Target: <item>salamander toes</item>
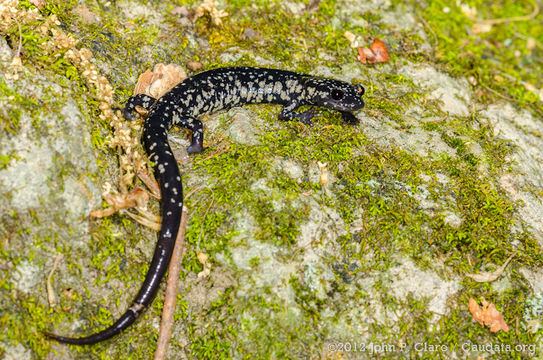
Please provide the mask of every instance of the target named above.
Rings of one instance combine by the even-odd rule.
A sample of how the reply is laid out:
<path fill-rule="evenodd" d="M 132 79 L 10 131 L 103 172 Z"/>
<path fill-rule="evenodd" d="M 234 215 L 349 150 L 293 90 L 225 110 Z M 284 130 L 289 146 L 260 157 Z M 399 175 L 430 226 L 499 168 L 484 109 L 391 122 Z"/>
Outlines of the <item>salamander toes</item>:
<path fill-rule="evenodd" d="M 191 144 L 187 149 L 188 154 L 199 153 L 207 149 L 200 144 Z"/>
<path fill-rule="evenodd" d="M 310 126 L 313 126 L 312 121 L 312 120 L 315 115 L 315 114 L 312 110 L 308 110 L 308 111 L 298 114 L 297 115 L 298 119 L 303 123 Z"/>
<path fill-rule="evenodd" d="M 125 107 L 125 108 L 121 110 L 122 114 L 125 119 L 129 121 L 133 121 L 134 119 L 133 114 L 132 116 L 132 111 Z"/>
<path fill-rule="evenodd" d="M 341 112 L 342 120 L 343 121 L 351 125 L 356 125 L 360 123 L 359 119 L 355 117 L 352 113 L 348 112 Z"/>

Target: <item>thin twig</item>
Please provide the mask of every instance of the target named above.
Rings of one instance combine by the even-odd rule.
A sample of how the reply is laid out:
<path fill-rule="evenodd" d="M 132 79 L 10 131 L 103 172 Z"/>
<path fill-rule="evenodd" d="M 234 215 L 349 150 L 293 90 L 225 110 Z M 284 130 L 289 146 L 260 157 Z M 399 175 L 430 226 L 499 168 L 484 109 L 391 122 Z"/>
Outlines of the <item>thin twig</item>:
<path fill-rule="evenodd" d="M 495 90 L 485 85 L 482 85 L 484 88 L 498 96 L 504 99 L 511 101 L 517 102 L 519 101 L 515 99 L 502 94 Z"/>
<path fill-rule="evenodd" d="M 46 284 L 48 299 L 49 304 L 52 309 L 56 306 L 56 295 L 53 287 L 52 282 L 53 275 L 63 257 L 63 255 L 59 253 L 54 261 L 53 266 L 51 270 L 48 275 Z"/>
<path fill-rule="evenodd" d="M 438 41 L 437 36 L 435 32 L 431 27 L 426 21 L 420 12 L 421 11 L 416 10 L 416 12 L 419 18 L 423 24 L 430 32 L 433 37 L 434 42 L 433 40 L 434 45 L 438 44 Z"/>
<path fill-rule="evenodd" d="M 181 267 L 181 263 L 183 252 L 185 232 L 187 220 L 187 208 L 183 207 L 181 222 L 168 271 L 167 286 L 165 296 L 161 323 L 154 360 L 161 360 L 165 359 L 169 343 L 171 338 L 171 334 L 174 320 L 175 308 L 177 296 L 177 286 Z"/>
<path fill-rule="evenodd" d="M 204 232 L 204 227 L 206 218 L 209 211 L 213 205 L 215 200 L 214 193 L 211 189 L 212 198 L 210 203 L 203 216 L 203 220 L 202 222 L 201 229 L 198 240 L 197 244 L 197 248 L 199 248 L 202 236 L 202 235 Z"/>
<path fill-rule="evenodd" d="M 492 25 L 509 22 L 521 21 L 525 21 L 532 20 L 539 12 L 539 7 L 538 3 L 534 0 L 534 8 L 531 14 L 523 16 L 519 16 L 506 18 L 490 19 L 478 19 L 472 16 L 467 16 L 469 20 L 475 21 L 480 24 Z"/>
<path fill-rule="evenodd" d="M 161 199 L 161 196 L 160 189 L 156 181 L 148 172 L 145 168 L 137 172 L 137 175 L 140 180 L 146 185 L 150 192 L 152 196 L 153 196 L 158 199 Z"/>
<path fill-rule="evenodd" d="M 520 33 L 516 32 L 513 33 L 515 36 L 527 41 L 531 38 Z M 543 44 L 532 37 L 531 39 L 534 41 L 535 46 L 536 46 L 541 49 L 543 49 Z"/>
<path fill-rule="evenodd" d="M 492 272 L 481 272 L 477 274 L 466 274 L 466 276 L 471 278 L 472 279 L 477 282 L 492 282 L 498 279 L 502 274 L 509 263 L 516 254 L 516 252 L 515 252 L 499 267 L 494 271 Z"/>
<path fill-rule="evenodd" d="M 22 32 L 20 23 L 17 21 L 18 28 L 19 34 L 19 42 L 17 51 L 15 56 L 18 57 L 19 57 L 21 52 L 22 46 Z"/>
<path fill-rule="evenodd" d="M 215 153 L 210 155 L 203 159 L 200 159 L 194 163 L 199 164 L 210 159 L 221 155 L 224 153 L 228 152 L 230 149 L 230 145 L 227 144 L 225 148 Z"/>

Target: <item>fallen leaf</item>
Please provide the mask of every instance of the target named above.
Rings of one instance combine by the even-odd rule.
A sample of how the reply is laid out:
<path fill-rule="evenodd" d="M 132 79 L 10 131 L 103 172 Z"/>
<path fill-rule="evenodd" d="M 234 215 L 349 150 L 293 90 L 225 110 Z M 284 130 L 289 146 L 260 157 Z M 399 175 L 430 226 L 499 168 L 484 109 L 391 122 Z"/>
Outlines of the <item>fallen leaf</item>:
<path fill-rule="evenodd" d="M 508 333 L 509 329 L 503 318 L 503 315 L 496 309 L 494 304 L 488 302 L 483 298 L 481 299 L 482 303 L 482 309 L 478 304 L 475 299 L 471 298 L 470 297 L 468 307 L 470 312 L 475 320 L 482 326 L 489 326 L 491 332 L 497 332 L 501 330 Z"/>
<path fill-rule="evenodd" d="M 476 300 L 470 297 L 468 306 L 469 310 L 472 315 L 473 318 L 482 326 L 484 326 L 482 310 L 477 303 Z"/>
<path fill-rule="evenodd" d="M 156 99 L 161 97 L 186 78 L 186 73 L 180 65 L 174 64 L 169 64 L 167 65 L 159 63 L 154 66 L 153 71 L 148 70 L 140 76 L 134 90 L 134 95 L 141 94 L 146 94 L 151 96 Z"/>
<path fill-rule="evenodd" d="M 161 194 L 160 189 L 157 182 L 156 181 L 148 172 L 145 168 L 137 172 L 137 175 L 140 180 L 145 184 L 151 193 L 151 195 L 158 199 L 161 199 Z"/>
<path fill-rule="evenodd" d="M 159 221 L 154 221 L 150 219 L 147 217 L 140 216 L 136 214 L 130 213 L 132 212 L 126 211 L 127 215 L 138 222 L 139 223 L 156 231 L 160 231 L 161 227 L 161 223 L 159 219 Z"/>
<path fill-rule="evenodd" d="M 382 62 L 387 62 L 389 59 L 389 54 L 385 45 L 384 42 L 377 38 L 373 38 L 373 41 L 369 48 L 359 47 L 358 49 L 359 55 L 359 59 L 362 63 L 366 63 L 371 64 Z"/>
<path fill-rule="evenodd" d="M 134 95 L 143 94 L 147 91 L 146 90 L 149 86 L 150 85 L 153 78 L 153 72 L 149 69 L 139 76 L 138 81 L 135 87 L 134 91 Z"/>

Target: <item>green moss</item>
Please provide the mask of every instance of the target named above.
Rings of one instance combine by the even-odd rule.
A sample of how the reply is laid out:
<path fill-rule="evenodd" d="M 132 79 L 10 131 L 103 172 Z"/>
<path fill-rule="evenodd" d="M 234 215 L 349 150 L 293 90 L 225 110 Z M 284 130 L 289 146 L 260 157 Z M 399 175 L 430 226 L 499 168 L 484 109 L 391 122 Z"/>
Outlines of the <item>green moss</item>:
<path fill-rule="evenodd" d="M 2 170 L 8 167 L 10 162 L 14 160 L 20 160 L 20 156 L 19 158 L 16 153 L 11 152 L 6 154 L 0 155 L 0 170 Z"/>
<path fill-rule="evenodd" d="M 231 143 L 227 152 L 211 149 L 192 158 L 193 165 L 187 165 L 183 181 L 204 179 L 206 184 L 186 201 L 191 213 L 183 262 L 184 278 L 203 269 L 194 251 L 206 252 L 214 265 L 220 253 L 235 278 L 252 280 L 249 271 L 235 268 L 228 262 L 232 241 L 239 233 L 237 219 L 247 215 L 256 223 L 248 235 L 255 241 L 272 243 L 286 254 L 277 261 L 297 261 L 300 253 L 296 241 L 310 213 L 309 200 L 338 213 L 349 232 L 330 241 L 341 249 L 324 263 L 336 276 L 324 295 L 319 295 L 298 276 L 291 276 L 285 286 L 294 296 L 288 306 L 271 289 L 263 287 L 239 298 L 240 284 L 233 285 L 205 309 L 194 309 L 183 300 L 175 317 L 191 342 L 184 350 L 193 358 L 293 359 L 320 355 L 334 321 L 347 310 L 333 300 L 353 294 L 350 301 L 363 307 L 374 298 L 386 309 L 400 315 L 393 323 L 370 322 L 367 337 L 376 343 L 419 342 L 446 344 L 450 352 L 423 353 L 422 358 L 446 358 L 463 343 L 534 344 L 541 332 L 533 334 L 520 330 L 530 291 L 515 268 L 543 266 L 541 248 L 517 216 L 520 204 L 511 201 L 495 180 L 512 169 L 508 157 L 515 149 L 507 142 L 493 137 L 491 128 L 479 122 L 476 116 L 448 117 L 407 77 L 380 71 L 376 65 L 365 80 L 367 87 L 365 115 L 377 120 L 391 120 L 394 127 L 407 133 L 415 126 L 404 111 L 416 105 L 423 109 L 425 117 L 443 119 L 419 125 L 423 130 L 437 134 L 453 150 L 452 155 L 422 157 L 393 146 L 382 146 L 364 134 L 364 129 L 345 127 L 334 112 L 323 111 L 313 127 L 276 121 L 277 107 L 265 106 L 250 108 L 273 126 L 265 126 L 260 145 L 249 146 Z M 200 60 L 206 69 L 222 66 L 259 64 L 258 57 L 274 61 L 275 66 L 310 72 L 319 64 L 337 70 L 340 65 L 356 63 L 356 55 L 343 35 L 346 29 L 362 36 L 390 34 L 377 11 L 352 16 L 369 24 L 367 28 L 353 27 L 348 18 L 329 21 L 342 4 L 332 0 L 321 1 L 314 12 L 295 17 L 273 1 L 260 2 L 257 9 L 244 0 L 228 2 L 229 16 L 222 27 L 211 26 L 207 17 L 197 20 L 195 33 L 211 45 L 208 53 L 193 45 L 194 34 L 178 31 L 176 16 L 164 15 L 169 28 L 150 24 L 145 17 L 134 19 L 130 29 L 114 10 L 88 5 L 103 21 L 99 24 L 85 24 L 72 15 L 73 3 L 48 3 L 42 14 L 58 14 L 64 28 L 84 37 L 80 45 L 92 49 L 98 64 L 107 69 L 119 100 L 130 96 L 133 77 L 157 62 Z M 112 323 L 112 311 L 133 294 L 149 265 L 140 248 L 140 236 L 155 238 L 118 215 L 92 223 L 93 242 L 85 249 L 73 249 L 51 232 L 35 240 L 29 252 L 0 249 L 2 261 L 17 264 L 26 256 L 39 260 L 39 251 L 51 243 L 68 256 L 66 268 L 72 278 L 82 278 L 89 270 L 97 274 L 93 285 L 80 284 L 72 296 L 62 294 L 58 310 L 52 311 L 32 296 L 2 296 L 1 307 L 10 311 L 0 321 L 11 333 L 2 338 L 8 346 L 22 340 L 37 358 L 45 357 L 52 346 L 37 332 L 54 326 L 65 329 L 77 319 L 85 321 L 85 333 Z M 435 36 L 435 54 L 415 52 L 424 39 L 407 31 L 391 34 L 389 40 L 394 46 L 390 68 L 405 59 L 437 65 L 454 75 L 474 76 L 479 83 L 473 90 L 482 102 L 495 102 L 500 95 L 513 98 L 515 103 L 540 115 L 536 97 L 520 81 L 541 88 L 540 49 L 525 50 L 525 36 L 540 39 L 541 25 L 522 22 L 495 26 L 490 33 L 474 36 L 468 31 L 472 24 L 452 0 L 433 2 L 418 10 Z M 515 250 L 517 254 L 505 275 L 510 285 L 504 291 L 466 279 L 436 325 L 427 307 L 429 299 L 412 296 L 397 300 L 382 280 L 370 291 L 357 289 L 356 280 L 396 266 L 394 256 L 411 257 L 420 268 L 438 273 L 445 278 L 476 272 L 489 263 L 500 264 Z M 150 358 L 157 335 L 150 321 L 159 318 L 161 295 L 138 323 L 113 341 L 88 348 L 68 350 L 78 358 Z M 23 24 L 23 61 L 34 70 L 44 69 L 58 77 L 58 82 L 88 96 L 89 118 L 98 114 L 97 105 L 76 70 L 62 57 L 44 56 L 40 47 L 46 39 L 35 32 L 37 24 Z M 486 296 L 505 316 L 513 331 L 493 335 L 473 322 L 466 308 L 469 297 Z M 43 111 L 45 105 L 0 83 L 0 89 L 12 105 L 0 126 L 3 133 L 18 134 L 22 114 Z M 529 3 L 475 2 L 481 18 L 526 15 Z M 93 122 L 92 144 L 99 152 L 101 165 L 115 164 L 114 155 L 103 148 L 108 124 Z M 39 213 L 21 215 L 13 212 L 6 233 L 29 237 L 32 230 L 16 223 L 42 224 Z M 326 162 L 332 182 L 324 187 L 309 176 L 316 161 Z M 292 179 L 271 164 L 284 160 L 292 161 L 303 169 L 302 179 Z M 126 286 L 112 290 L 111 299 L 95 300 L 92 290 L 118 281 Z M 222 61 L 221 55 L 236 46 L 244 55 L 228 64 Z M 16 159 L 16 154 L 4 154 L 0 159 L 0 170 Z M 459 226 L 450 225 L 445 219 L 446 210 L 462 220 Z M 256 30 L 260 38 L 240 39 L 248 26 Z M 1 277 L 0 290 L 12 294 L 13 284 Z M 267 260 L 256 256 L 249 261 L 253 269 L 264 265 Z M 189 2 L 182 1 L 159 8 L 161 13 Z M 18 38 L 18 28 L 7 34 L 12 46 Z M 512 353 L 513 358 L 528 358 L 529 353 Z M 398 358 L 402 355 L 386 353 L 380 357 Z M 480 145 L 481 153 L 473 151 L 473 143 Z M 152 48 L 146 56 L 141 56 L 141 49 Z M 448 177 L 444 185 L 437 176 Z M 436 266 L 436 258 L 446 269 Z"/>
<path fill-rule="evenodd" d="M 477 80 L 477 88 L 486 101 L 495 101 L 505 98 L 531 110 L 540 117 L 542 113 L 538 96 L 527 89 L 524 83 L 528 83 L 538 89 L 543 88 L 543 82 L 537 74 L 541 71 L 541 63 L 537 60 L 541 55 L 541 47 L 530 50 L 525 46 L 529 37 L 541 42 L 543 31 L 543 25 L 536 21 L 521 21 L 494 25 L 487 33 L 473 34 L 474 21 L 468 19 L 459 6 L 454 1 L 442 0 L 430 2 L 422 11 L 421 15 L 426 21 L 436 41 L 436 61 L 447 66 L 453 75 L 472 76 Z M 497 19 L 528 15 L 534 8 L 530 1 L 513 2 L 480 0 L 464 2 L 478 10 L 477 17 L 484 19 Z M 442 10 L 448 8 L 448 13 Z"/>

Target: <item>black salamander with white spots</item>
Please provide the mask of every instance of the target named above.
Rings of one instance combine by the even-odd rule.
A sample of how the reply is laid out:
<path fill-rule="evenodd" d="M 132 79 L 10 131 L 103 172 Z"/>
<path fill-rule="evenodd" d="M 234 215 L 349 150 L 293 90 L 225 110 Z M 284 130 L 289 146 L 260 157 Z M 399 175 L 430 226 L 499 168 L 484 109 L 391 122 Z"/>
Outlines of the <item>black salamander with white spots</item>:
<path fill-rule="evenodd" d="M 155 173 L 161 189 L 162 199 L 162 222 L 158 240 L 152 260 L 144 281 L 132 305 L 114 324 L 102 331 L 86 337 L 75 338 L 46 334 L 50 338 L 65 343 L 80 345 L 93 344 L 110 338 L 130 326 L 152 301 L 168 268 L 180 223 L 183 202 L 181 176 L 167 139 L 167 130 L 174 125 L 186 128 L 192 131 L 192 139 L 187 153 L 197 153 L 203 151 L 203 126 L 198 117 L 204 114 L 245 104 L 270 103 L 284 105 L 278 118 L 285 121 L 298 120 L 309 125 L 315 114 L 312 109 L 301 113 L 294 112 L 299 107 L 305 105 L 315 105 L 339 111 L 346 123 L 355 124 L 359 121 L 350 112 L 363 108 L 364 88 L 360 85 L 354 85 L 341 81 L 305 75 L 293 72 L 266 68 L 233 67 L 216 69 L 203 72 L 186 79 L 158 100 L 146 95 L 137 95 L 129 99 L 123 111 L 124 116 L 128 119 L 132 119 L 132 113 L 136 106 L 140 106 L 149 111 L 143 133 L 144 148 L 154 164 Z"/>

